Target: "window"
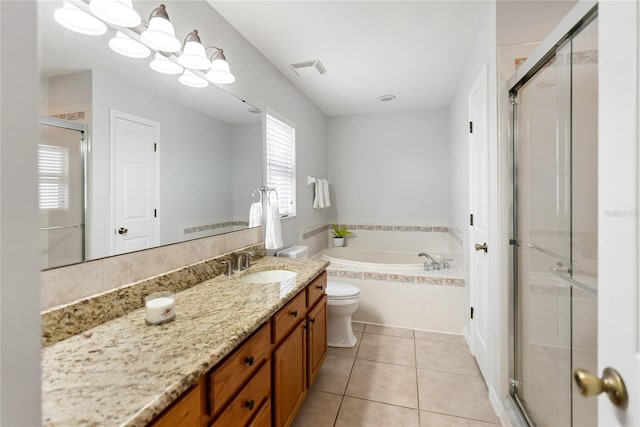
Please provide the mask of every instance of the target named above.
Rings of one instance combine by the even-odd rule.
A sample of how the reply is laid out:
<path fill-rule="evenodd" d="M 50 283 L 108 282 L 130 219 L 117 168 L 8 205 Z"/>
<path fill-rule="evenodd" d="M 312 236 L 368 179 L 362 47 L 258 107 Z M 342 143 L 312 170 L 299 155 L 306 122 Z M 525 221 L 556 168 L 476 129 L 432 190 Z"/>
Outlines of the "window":
<path fill-rule="evenodd" d="M 275 188 L 278 194 L 279 206 L 279 210 L 281 217 L 292 217 L 296 215 L 296 202 L 295 198 L 296 194 L 295 171 L 295 127 L 288 124 L 272 115 L 266 114 L 266 186 Z"/>
<path fill-rule="evenodd" d="M 69 201 L 69 149 L 66 147 L 38 144 L 38 179 L 39 201 L 39 208 L 43 210 L 61 210 L 68 209 Z"/>

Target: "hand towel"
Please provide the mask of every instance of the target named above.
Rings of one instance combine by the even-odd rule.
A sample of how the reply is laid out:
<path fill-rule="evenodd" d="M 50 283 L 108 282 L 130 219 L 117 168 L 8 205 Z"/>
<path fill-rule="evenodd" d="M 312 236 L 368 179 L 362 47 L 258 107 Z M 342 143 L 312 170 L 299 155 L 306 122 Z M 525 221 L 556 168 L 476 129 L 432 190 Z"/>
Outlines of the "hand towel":
<path fill-rule="evenodd" d="M 265 228 L 265 249 L 277 249 L 283 246 L 283 242 L 281 230 L 280 217 L 278 205 L 278 198 L 275 192 L 269 192 L 267 198 L 267 212 Z"/>
<path fill-rule="evenodd" d="M 320 183 L 318 179 L 316 179 L 314 183 L 314 193 L 313 208 L 320 208 L 319 204 L 320 202 L 320 196 L 319 191 L 320 187 Z"/>
<path fill-rule="evenodd" d="M 262 215 L 263 211 L 261 202 L 253 202 L 250 207 L 249 220 L 249 228 L 254 227 L 262 225 Z"/>
<path fill-rule="evenodd" d="M 319 196 L 318 204 L 319 208 L 324 208 L 326 207 L 325 202 L 324 188 L 323 181 L 322 179 L 318 178 L 315 184 L 318 192 L 318 198 Z"/>
<path fill-rule="evenodd" d="M 328 208 L 329 207 L 331 206 L 330 198 L 329 185 L 329 181 L 325 179 L 322 179 L 322 183 L 323 191 L 322 190 L 323 195 L 324 207 Z"/>

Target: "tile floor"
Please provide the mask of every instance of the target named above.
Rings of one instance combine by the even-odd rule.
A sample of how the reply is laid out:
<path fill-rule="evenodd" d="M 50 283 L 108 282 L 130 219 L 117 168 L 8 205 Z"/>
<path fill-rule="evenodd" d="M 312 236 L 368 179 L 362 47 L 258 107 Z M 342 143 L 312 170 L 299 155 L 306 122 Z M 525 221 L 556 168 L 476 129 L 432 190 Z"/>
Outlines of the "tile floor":
<path fill-rule="evenodd" d="M 462 336 L 354 323 L 354 331 L 359 341 L 354 348 L 329 348 L 325 361 L 294 422 L 294 427 L 346 427 L 365 426 L 369 427 L 436 426 L 490 427 L 500 422 L 492 410 L 487 395 L 487 388 Z"/>

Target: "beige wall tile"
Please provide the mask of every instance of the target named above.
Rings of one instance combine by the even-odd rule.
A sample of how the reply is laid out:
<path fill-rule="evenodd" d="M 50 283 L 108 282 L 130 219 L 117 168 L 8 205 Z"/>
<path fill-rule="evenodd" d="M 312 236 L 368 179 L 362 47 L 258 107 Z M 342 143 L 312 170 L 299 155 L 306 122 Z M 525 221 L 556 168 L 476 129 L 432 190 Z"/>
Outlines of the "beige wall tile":
<path fill-rule="evenodd" d="M 103 277 L 103 260 L 97 260 L 41 272 L 41 306 L 42 310 L 46 310 L 52 307 L 68 303 L 87 296 L 100 293 L 102 289 Z"/>

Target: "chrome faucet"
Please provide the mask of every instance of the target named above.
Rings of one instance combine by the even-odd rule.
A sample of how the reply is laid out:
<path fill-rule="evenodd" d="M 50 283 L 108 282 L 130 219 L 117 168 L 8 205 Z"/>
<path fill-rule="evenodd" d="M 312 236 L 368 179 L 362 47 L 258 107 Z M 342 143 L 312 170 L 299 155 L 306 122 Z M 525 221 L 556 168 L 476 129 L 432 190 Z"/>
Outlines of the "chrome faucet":
<path fill-rule="evenodd" d="M 251 259 L 254 255 L 254 254 L 255 253 L 246 251 L 244 252 L 239 252 L 235 254 L 235 261 L 236 271 L 241 271 L 246 269 L 250 267 L 250 263 Z"/>
<path fill-rule="evenodd" d="M 419 257 L 425 257 L 430 263 L 433 270 L 438 270 L 440 269 L 440 265 L 433 257 L 428 254 L 423 252 L 423 253 L 418 254 Z M 425 271 L 429 271 L 429 266 L 427 261 L 425 261 L 424 265 L 424 269 Z"/>
<path fill-rule="evenodd" d="M 234 274 L 233 265 L 233 263 L 229 260 L 226 259 L 222 261 L 222 263 L 224 267 L 224 273 L 226 276 L 230 276 Z"/>

